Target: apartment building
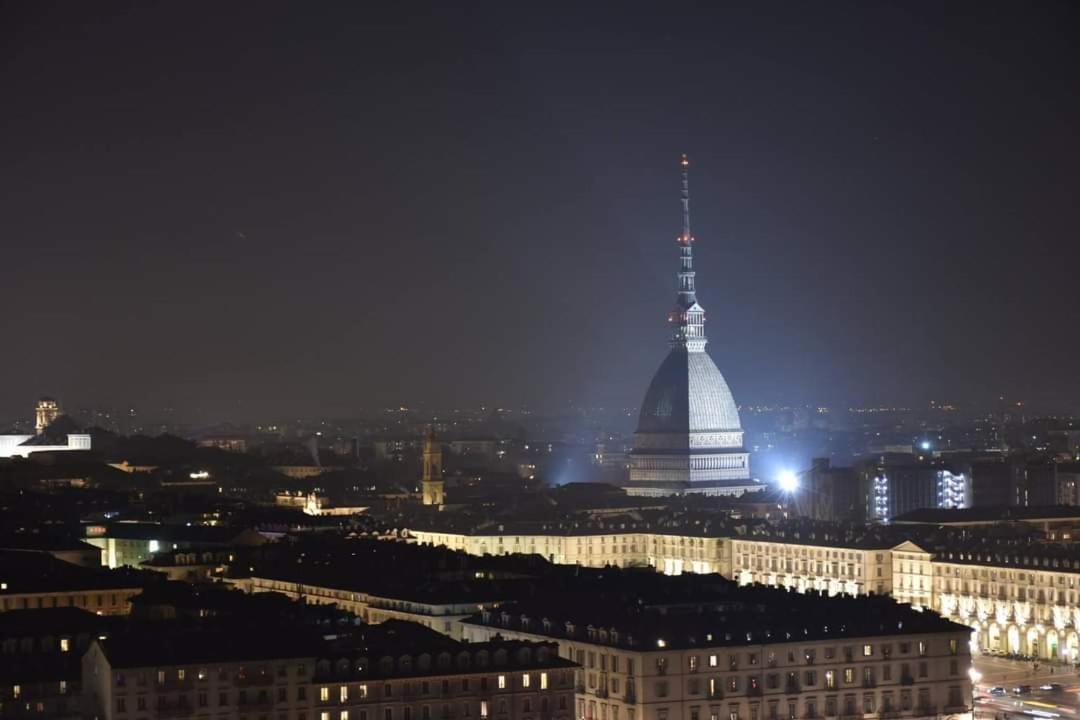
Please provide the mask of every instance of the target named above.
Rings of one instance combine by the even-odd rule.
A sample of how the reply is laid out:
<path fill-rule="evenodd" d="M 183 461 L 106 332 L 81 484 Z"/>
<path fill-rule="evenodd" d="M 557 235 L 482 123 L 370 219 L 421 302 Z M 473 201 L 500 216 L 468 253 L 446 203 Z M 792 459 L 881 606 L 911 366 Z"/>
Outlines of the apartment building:
<path fill-rule="evenodd" d="M 1070 546 L 1051 546 L 1000 543 L 986 546 L 961 547 L 938 554 L 933 561 L 933 607 L 944 616 L 973 627 L 973 641 L 977 648 L 990 652 L 1012 653 L 1075 663 L 1080 657 L 1080 554 Z"/>
<path fill-rule="evenodd" d="M 573 708 L 574 664 L 559 657 L 556 644 L 500 640 L 466 645 L 410 623 L 389 623 L 342 632 L 329 640 L 295 630 L 257 633 L 221 628 L 215 632 L 118 637 L 95 643 L 82 659 L 88 707 L 101 720 L 139 720 L 152 717 L 253 718 L 292 720 L 569 720 Z"/>
<path fill-rule="evenodd" d="M 126 614 L 129 610 L 129 599 L 141 591 L 143 581 L 127 573 L 86 567 L 63 561 L 48 554 L 17 551 L 0 551 L 0 612 L 19 610 L 73 607 L 103 615 Z"/>
<path fill-rule="evenodd" d="M 815 593 L 800 595 L 757 587 L 737 589 L 728 599 L 713 603 L 673 605 L 669 597 L 662 608 L 636 602 L 577 603 L 546 597 L 485 611 L 466 622 L 466 639 L 480 641 L 495 637 L 558 641 L 562 656 L 579 664 L 576 717 L 588 720 L 790 720 L 810 718 L 972 718 L 972 696 L 967 627 L 880 597 L 831 598 Z"/>

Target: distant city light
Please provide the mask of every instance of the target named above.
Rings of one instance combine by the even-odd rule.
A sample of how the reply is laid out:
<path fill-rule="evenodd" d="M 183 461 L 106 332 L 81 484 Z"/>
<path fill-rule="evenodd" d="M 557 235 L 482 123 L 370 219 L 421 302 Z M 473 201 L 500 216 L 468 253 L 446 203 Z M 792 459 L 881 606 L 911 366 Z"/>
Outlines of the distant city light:
<path fill-rule="evenodd" d="M 789 493 L 795 492 L 799 488 L 800 482 L 798 474 L 793 471 L 787 470 L 780 472 L 778 479 L 779 486 L 782 491 Z"/>
<path fill-rule="evenodd" d="M 929 440 L 924 440 L 920 443 L 920 447 L 923 451 L 927 451 L 931 449 L 931 444 Z"/>

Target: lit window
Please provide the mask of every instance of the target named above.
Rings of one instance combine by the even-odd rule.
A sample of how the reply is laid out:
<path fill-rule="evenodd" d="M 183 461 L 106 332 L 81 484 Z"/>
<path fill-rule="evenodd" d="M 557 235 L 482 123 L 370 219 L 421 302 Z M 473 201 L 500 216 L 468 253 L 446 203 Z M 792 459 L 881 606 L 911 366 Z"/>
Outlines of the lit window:
<path fill-rule="evenodd" d="M 540 677 L 540 688 L 545 691 L 548 687 L 548 674 L 545 672 L 541 672 Z"/>
<path fill-rule="evenodd" d="M 482 700 L 480 704 L 480 718 L 488 718 L 488 704 L 486 700 Z"/>
<path fill-rule="evenodd" d="M 320 720 L 330 720 L 330 713 L 327 711 L 322 711 L 320 714 Z"/>
<path fill-rule="evenodd" d="M 21 695 L 21 686 L 16 684 L 12 689 L 13 698 L 18 699 Z"/>
<path fill-rule="evenodd" d="M 70 651 L 70 638 L 60 638 L 60 650 L 65 653 Z"/>
<path fill-rule="evenodd" d="M 157 680 L 158 684 L 165 684 L 165 671 L 160 669 L 157 673 Z"/>
<path fill-rule="evenodd" d="M 178 680 L 183 681 L 185 678 L 185 674 L 186 674 L 184 669 L 179 669 L 177 672 L 177 676 Z"/>
<path fill-rule="evenodd" d="M 710 667 L 718 667 L 718 655 L 710 655 L 708 663 Z"/>
<path fill-rule="evenodd" d="M 863 656 L 867 657 L 872 656 L 873 652 L 873 648 L 871 644 L 864 644 L 863 649 Z"/>
<path fill-rule="evenodd" d="M 66 680 L 59 680 L 59 694 L 63 695 L 67 694 L 67 684 Z"/>
<path fill-rule="evenodd" d="M 348 701 L 348 686 L 342 685 L 339 690 L 339 702 L 344 703 Z M 347 720 L 345 717 L 341 720 Z"/>
<path fill-rule="evenodd" d="M 201 681 L 207 678 L 207 668 L 199 668 L 197 672 L 197 679 Z"/>
<path fill-rule="evenodd" d="M 506 675 L 498 675 L 498 689 L 506 689 Z"/>
<path fill-rule="evenodd" d="M 522 688 L 529 688 L 531 680 L 530 675 L 526 673 L 522 677 Z"/>
<path fill-rule="evenodd" d="M 359 687 L 359 698 L 367 698 L 368 694 L 368 689 L 366 684 L 360 684 Z"/>
<path fill-rule="evenodd" d="M 329 688 L 324 686 L 320 688 L 320 701 L 325 702 L 329 701 Z"/>
<path fill-rule="evenodd" d="M 339 720 L 349 720 L 349 712 L 346 710 L 342 710 L 340 713 Z"/>

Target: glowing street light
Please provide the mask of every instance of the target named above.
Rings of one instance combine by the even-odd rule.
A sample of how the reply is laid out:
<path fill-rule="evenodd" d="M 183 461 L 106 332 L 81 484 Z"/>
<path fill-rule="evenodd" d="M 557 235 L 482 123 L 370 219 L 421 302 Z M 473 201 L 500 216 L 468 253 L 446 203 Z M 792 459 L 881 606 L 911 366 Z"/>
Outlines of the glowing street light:
<path fill-rule="evenodd" d="M 798 474 L 790 470 L 785 470 L 780 472 L 778 479 L 778 483 L 780 488 L 783 492 L 792 493 L 799 489 L 800 482 Z"/>

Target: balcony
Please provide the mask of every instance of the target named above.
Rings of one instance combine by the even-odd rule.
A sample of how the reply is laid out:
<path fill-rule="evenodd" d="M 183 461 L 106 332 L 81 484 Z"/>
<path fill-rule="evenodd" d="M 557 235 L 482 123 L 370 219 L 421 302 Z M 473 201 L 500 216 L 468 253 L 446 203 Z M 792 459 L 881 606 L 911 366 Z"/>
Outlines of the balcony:
<path fill-rule="evenodd" d="M 268 673 L 253 674 L 255 673 L 241 676 L 236 676 L 234 680 L 234 685 L 238 687 L 255 687 L 268 686 L 274 684 L 274 677 Z"/>
<path fill-rule="evenodd" d="M 262 710 L 267 710 L 273 708 L 274 702 L 271 698 L 249 698 L 236 704 L 240 712 Z"/>
<path fill-rule="evenodd" d="M 160 718 L 184 718 L 189 717 L 195 714 L 195 708 L 186 703 L 171 703 L 164 705 L 158 705 L 156 709 L 156 716 Z"/>

